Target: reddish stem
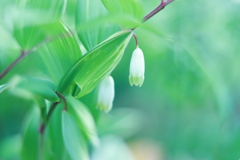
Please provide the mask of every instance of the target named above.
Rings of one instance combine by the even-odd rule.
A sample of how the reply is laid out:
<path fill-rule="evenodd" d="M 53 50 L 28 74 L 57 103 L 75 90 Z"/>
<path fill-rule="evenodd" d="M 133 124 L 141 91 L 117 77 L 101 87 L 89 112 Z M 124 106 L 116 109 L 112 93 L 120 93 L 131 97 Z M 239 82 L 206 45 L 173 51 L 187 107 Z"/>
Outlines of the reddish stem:
<path fill-rule="evenodd" d="M 20 56 L 8 67 L 0 74 L 0 79 L 2 79 L 15 65 L 24 58 L 27 53 L 26 51 L 22 51 Z"/>
<path fill-rule="evenodd" d="M 138 45 L 138 41 L 137 37 L 135 33 L 132 33 L 134 37 L 136 44 L 137 47 Z"/>
<path fill-rule="evenodd" d="M 170 3 L 174 1 L 175 0 L 169 0 L 165 2 L 163 1 L 165 0 L 162 0 L 160 5 L 147 15 L 143 18 L 143 22 L 147 21 L 149 19 L 160 11 L 164 9 L 165 7 L 166 6 Z"/>

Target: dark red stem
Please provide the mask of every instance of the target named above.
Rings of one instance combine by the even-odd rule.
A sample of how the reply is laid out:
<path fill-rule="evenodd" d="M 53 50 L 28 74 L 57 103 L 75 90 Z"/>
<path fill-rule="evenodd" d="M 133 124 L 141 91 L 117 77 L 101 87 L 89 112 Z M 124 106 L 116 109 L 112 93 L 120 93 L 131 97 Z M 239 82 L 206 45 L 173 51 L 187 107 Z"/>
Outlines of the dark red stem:
<path fill-rule="evenodd" d="M 143 18 L 143 22 L 147 21 L 149 19 L 159 12 L 160 11 L 166 7 L 164 6 L 166 6 L 170 3 L 174 1 L 175 0 L 169 0 L 165 2 L 163 1 L 165 0 L 162 0 L 160 5 L 147 15 Z"/>
<path fill-rule="evenodd" d="M 24 58 L 27 53 L 26 51 L 22 51 L 20 56 L 8 67 L 0 74 L 0 79 L 2 79 L 15 65 Z"/>
<path fill-rule="evenodd" d="M 137 47 L 138 45 L 138 41 L 137 37 L 135 33 L 132 33 L 134 37 L 136 44 Z"/>

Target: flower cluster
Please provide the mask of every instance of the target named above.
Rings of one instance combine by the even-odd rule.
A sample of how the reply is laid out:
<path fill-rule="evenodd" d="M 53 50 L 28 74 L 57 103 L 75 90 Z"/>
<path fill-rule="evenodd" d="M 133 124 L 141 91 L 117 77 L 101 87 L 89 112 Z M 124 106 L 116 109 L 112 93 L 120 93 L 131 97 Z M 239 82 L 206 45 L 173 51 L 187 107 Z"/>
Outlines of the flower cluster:
<path fill-rule="evenodd" d="M 142 50 L 139 48 L 137 39 L 135 34 L 133 34 L 135 38 L 137 47 L 136 48 L 133 52 L 130 63 L 130 67 L 129 80 L 131 86 L 133 85 L 141 87 L 144 81 L 145 66 L 144 57 Z M 113 101 L 114 99 L 114 82 L 113 78 L 109 75 L 101 82 L 98 94 L 98 103 L 97 105 L 99 109 L 107 113 L 108 112 L 111 110 Z"/>

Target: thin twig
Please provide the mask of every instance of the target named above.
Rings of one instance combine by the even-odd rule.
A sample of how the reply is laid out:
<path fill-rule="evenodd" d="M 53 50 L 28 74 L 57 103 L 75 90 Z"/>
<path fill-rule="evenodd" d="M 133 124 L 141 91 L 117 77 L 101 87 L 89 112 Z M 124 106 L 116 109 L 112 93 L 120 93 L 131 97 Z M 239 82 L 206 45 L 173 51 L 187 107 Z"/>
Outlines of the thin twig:
<path fill-rule="evenodd" d="M 43 123 L 41 124 L 39 129 L 39 133 L 43 134 L 45 130 L 46 126 L 48 123 L 52 114 L 56 107 L 60 102 L 56 102 L 52 104 L 47 115 L 45 122 L 41 122 Z"/>
<path fill-rule="evenodd" d="M 147 15 L 143 18 L 143 22 L 147 21 L 149 19 L 159 12 L 160 11 L 164 9 L 167 5 L 174 1 L 175 0 L 169 0 L 165 2 L 163 1 L 165 0 L 162 0 L 160 5 Z"/>
<path fill-rule="evenodd" d="M 138 40 L 136 34 L 132 32 L 133 35 L 136 43 L 136 46 L 138 46 Z"/>
<path fill-rule="evenodd" d="M 38 44 L 31 49 L 26 51 L 24 50 L 22 51 L 20 56 L 5 69 L 0 75 L 0 81 L 8 72 L 9 74 L 9 70 L 10 72 L 13 67 L 14 67 L 23 59 L 28 55 L 36 51 L 45 44 L 46 44 L 58 38 L 58 37 L 63 38 L 65 38 L 73 36 L 74 33 L 72 31 L 70 35 L 68 32 L 63 32 L 65 33 L 62 33 L 53 38 L 48 38 Z"/>
<path fill-rule="evenodd" d="M 22 51 L 19 57 L 13 62 L 12 63 L 12 64 L 3 71 L 0 75 L 0 79 L 2 79 L 15 65 L 25 57 L 26 53 L 25 51 Z"/>
<path fill-rule="evenodd" d="M 62 102 L 64 107 L 63 110 L 67 110 L 67 102 L 64 96 L 61 94 L 57 92 L 55 92 L 58 96 L 60 98 L 60 102 L 55 102 L 55 103 L 52 104 L 46 117 L 46 120 L 43 122 L 42 123 L 39 128 L 39 133 L 43 134 L 47 125 L 50 120 L 50 118 L 56 107 L 61 101 Z"/>

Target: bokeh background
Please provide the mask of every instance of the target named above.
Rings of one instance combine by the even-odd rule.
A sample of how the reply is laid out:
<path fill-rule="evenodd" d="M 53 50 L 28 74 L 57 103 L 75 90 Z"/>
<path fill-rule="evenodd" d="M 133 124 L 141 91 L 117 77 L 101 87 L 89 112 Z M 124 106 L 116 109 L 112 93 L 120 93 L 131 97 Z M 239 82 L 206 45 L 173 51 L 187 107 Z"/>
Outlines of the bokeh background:
<path fill-rule="evenodd" d="M 145 81 L 142 87 L 130 87 L 128 80 L 130 58 L 136 44 L 133 39 L 129 45 L 122 60 L 112 74 L 115 81 L 116 94 L 112 111 L 107 114 L 102 113 L 98 115 L 94 105 L 95 91 L 81 99 L 90 106 L 97 122 L 99 135 L 103 140 L 102 146 L 93 153 L 93 160 L 121 160 L 125 159 L 148 160 L 238 160 L 240 156 L 240 74 L 239 70 L 240 66 L 240 16 L 239 12 L 240 0 L 213 0 L 209 1 L 195 0 L 177 0 L 136 30 L 135 32 L 139 40 L 139 45 L 144 53 L 146 65 Z M 21 127 L 25 116 L 33 102 L 14 95 L 5 90 L 0 96 L 0 159 L 17 159 L 19 149 L 21 145 Z M 0 72 L 18 55 L 18 45 L 4 27 L 0 26 Z M 15 73 L 27 75 L 42 74 L 41 66 L 34 54 L 25 59 L 4 78 L 0 81 L 0 85 L 6 83 Z M 158 5 L 160 0 L 141 0 L 145 15 Z M 69 0 L 65 20 L 71 24 L 71 15 L 75 13 L 74 8 L 75 0 Z M 4 8 L 10 6 L 14 1 L 1 1 L 0 13 L 5 12 Z M 10 145 L 11 150 L 7 149 Z"/>

